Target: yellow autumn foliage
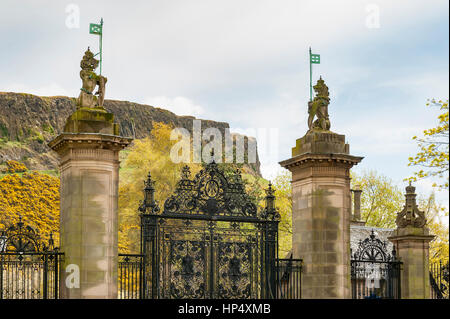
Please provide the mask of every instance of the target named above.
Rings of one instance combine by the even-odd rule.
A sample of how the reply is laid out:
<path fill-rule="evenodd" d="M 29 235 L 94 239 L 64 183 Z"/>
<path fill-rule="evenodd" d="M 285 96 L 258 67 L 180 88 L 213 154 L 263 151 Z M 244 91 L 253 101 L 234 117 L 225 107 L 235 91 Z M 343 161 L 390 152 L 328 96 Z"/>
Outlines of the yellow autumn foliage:
<path fill-rule="evenodd" d="M 144 187 L 144 182 L 149 172 L 155 182 L 155 198 L 160 201 L 160 207 L 162 210 L 163 200 L 169 197 L 175 189 L 177 181 L 179 180 L 182 167 L 187 164 L 181 163 L 174 163 L 170 157 L 170 151 L 172 147 L 177 141 L 170 139 L 172 128 L 171 126 L 163 123 L 153 123 L 153 128 L 149 137 L 135 140 L 120 170 L 119 197 L 119 251 L 122 253 L 139 253 L 140 248 L 140 221 L 138 208 L 144 197 L 143 191 Z M 193 176 L 202 167 L 198 164 L 189 164 Z"/>
<path fill-rule="evenodd" d="M 275 177 L 275 178 L 272 182 L 275 193 L 276 200 L 275 204 L 279 214 L 280 214 L 279 233 L 279 258 L 288 258 L 292 250 L 292 198 L 291 181 L 292 175 L 288 170 L 284 170 L 282 173 Z M 302 258 L 299 256 L 294 256 L 294 258 Z"/>
<path fill-rule="evenodd" d="M 27 167 L 22 163 L 12 160 L 10 160 L 6 162 L 6 168 L 4 171 L 4 173 L 19 173 L 27 171 Z"/>
<path fill-rule="evenodd" d="M 59 206 L 60 202 L 59 185 L 60 185 L 59 178 L 35 172 L 26 172 L 21 175 L 15 174 L 9 174 L 0 179 L 0 230 L 4 230 L 9 226 L 19 222 L 19 216 L 22 216 L 24 224 L 32 227 L 39 232 L 42 243 L 47 245 L 49 239 L 50 233 L 54 233 L 55 245 L 59 244 Z"/>
<path fill-rule="evenodd" d="M 442 220 L 448 219 L 449 211 L 436 201 L 435 195 L 433 192 L 428 198 L 420 197 L 418 199 L 418 204 L 421 210 L 423 210 L 427 219 L 427 226 L 431 235 L 436 236 L 430 243 L 429 258 L 431 263 L 435 263 L 441 261 L 449 260 L 449 229 L 447 224 Z"/>

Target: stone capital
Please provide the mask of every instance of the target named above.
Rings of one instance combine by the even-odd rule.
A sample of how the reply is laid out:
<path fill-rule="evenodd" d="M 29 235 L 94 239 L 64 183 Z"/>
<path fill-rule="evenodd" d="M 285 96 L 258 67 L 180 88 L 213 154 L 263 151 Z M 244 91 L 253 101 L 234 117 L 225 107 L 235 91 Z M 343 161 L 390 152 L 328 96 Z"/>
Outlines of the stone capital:
<path fill-rule="evenodd" d="M 388 237 L 388 240 L 398 245 L 403 246 L 407 243 L 428 243 L 436 237 L 433 235 L 429 235 L 428 228 L 414 228 L 408 229 L 402 228 L 404 229 L 397 229 L 394 231 L 392 236 Z"/>
<path fill-rule="evenodd" d="M 326 154 L 322 153 L 303 153 L 305 154 L 298 155 L 286 160 L 279 162 L 281 166 L 287 169 L 290 169 L 297 166 L 316 166 L 322 164 L 329 164 L 333 163 L 351 167 L 359 163 L 364 158 L 345 154 L 336 154 L 330 153 Z"/>
<path fill-rule="evenodd" d="M 49 147 L 61 156 L 73 149 L 101 149 L 106 150 L 119 151 L 128 146 L 133 139 L 131 138 L 123 137 L 115 135 L 95 133 L 62 133 L 53 140 L 48 143 Z"/>
<path fill-rule="evenodd" d="M 394 230 L 393 234 L 388 238 L 391 240 L 397 240 L 397 241 L 401 240 L 416 239 L 431 240 L 435 237 L 434 235 L 430 235 L 429 232 L 428 228 L 424 227 L 416 227 L 408 226 L 404 228 L 398 228 Z"/>

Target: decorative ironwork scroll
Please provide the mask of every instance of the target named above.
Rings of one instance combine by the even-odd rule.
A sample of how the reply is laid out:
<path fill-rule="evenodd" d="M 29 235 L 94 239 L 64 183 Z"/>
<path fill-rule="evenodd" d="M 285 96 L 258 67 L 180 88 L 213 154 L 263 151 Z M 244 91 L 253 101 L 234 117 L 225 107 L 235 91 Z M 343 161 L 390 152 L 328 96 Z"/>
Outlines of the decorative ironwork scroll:
<path fill-rule="evenodd" d="M 224 242 L 218 244 L 218 252 L 219 256 L 218 263 L 219 298 L 230 299 L 232 298 L 243 299 L 251 298 L 251 291 L 252 269 L 252 250 L 251 243 L 244 243 L 240 242 L 236 243 L 228 242 Z"/>
<path fill-rule="evenodd" d="M 236 171 L 230 178 L 226 178 L 223 172 L 218 167 L 216 163 L 212 162 L 197 174 L 194 179 L 190 179 L 191 172 L 188 166 L 183 167 L 181 179 L 178 183 L 175 194 L 168 198 L 164 204 L 164 210 L 163 214 L 177 214 L 229 216 L 236 216 L 257 217 L 257 211 L 256 206 L 245 192 L 244 186 L 240 172 Z"/>
<path fill-rule="evenodd" d="M 394 248 L 391 255 L 387 250 L 387 242 L 383 241 L 376 237 L 373 228 L 369 236 L 363 240 L 359 242 L 357 251 L 352 256 L 354 260 L 375 261 L 379 261 L 386 262 L 395 258 L 396 253 Z"/>
<path fill-rule="evenodd" d="M 15 252 L 19 253 L 30 252 L 38 252 L 50 250 L 54 250 L 54 242 L 52 233 L 50 234 L 50 238 L 47 245 L 41 241 L 38 231 L 28 225 L 25 225 L 22 220 L 22 216 L 19 216 L 19 223 L 9 226 L 6 230 L 1 232 L 0 238 L 1 238 L 0 252 Z"/>
<path fill-rule="evenodd" d="M 206 271 L 205 266 L 205 243 L 202 241 L 197 241 L 180 240 L 171 242 L 170 259 L 171 266 L 170 273 L 170 296 L 178 299 L 183 298 L 194 298 L 192 299 L 204 298 L 205 290 L 205 284 L 203 275 Z"/>

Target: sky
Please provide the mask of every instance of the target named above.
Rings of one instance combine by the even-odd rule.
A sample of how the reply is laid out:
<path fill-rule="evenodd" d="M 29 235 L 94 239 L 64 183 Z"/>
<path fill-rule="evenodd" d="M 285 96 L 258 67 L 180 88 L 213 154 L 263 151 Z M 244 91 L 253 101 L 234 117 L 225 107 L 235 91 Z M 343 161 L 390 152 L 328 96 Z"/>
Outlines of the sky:
<path fill-rule="evenodd" d="M 357 173 L 366 170 L 374 170 L 389 177 L 402 188 L 407 184 L 402 180 L 411 175 L 414 169 L 407 166 L 408 158 L 417 152 L 417 145 L 411 138 L 426 129 L 436 126 L 438 110 L 426 107 L 427 98 L 448 99 L 449 88 L 448 0 L 415 1 L 285 0 L 225 0 L 69 1 L 42 1 L 0 0 L 0 91 L 23 92 L 47 96 L 61 95 L 76 96 L 80 93 L 79 62 L 88 45 L 94 52 L 98 52 L 98 37 L 88 33 L 89 24 L 104 19 L 103 54 L 103 74 L 108 77 L 106 98 L 147 104 L 168 109 L 179 115 L 193 115 L 199 118 L 228 122 L 233 132 L 256 132 L 263 177 L 270 179 L 282 171 L 278 162 L 289 158 L 296 139 L 302 137 L 307 131 L 307 102 L 309 98 L 309 74 L 308 47 L 321 56 L 321 63 L 313 65 L 313 82 L 322 76 L 329 88 L 331 100 L 329 110 L 332 131 L 346 136 L 352 155 L 365 157 L 353 170 Z M 431 180 L 417 182 L 417 192 L 426 195 L 432 191 Z M 437 192 L 437 198 L 448 208 L 447 192 Z"/>

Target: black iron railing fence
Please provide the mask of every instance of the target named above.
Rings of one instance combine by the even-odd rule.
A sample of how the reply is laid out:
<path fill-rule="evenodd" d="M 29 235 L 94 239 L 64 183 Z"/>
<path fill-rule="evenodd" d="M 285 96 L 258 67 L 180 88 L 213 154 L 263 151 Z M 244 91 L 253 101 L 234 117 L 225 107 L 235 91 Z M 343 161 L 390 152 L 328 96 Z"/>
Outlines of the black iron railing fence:
<path fill-rule="evenodd" d="M 354 299 L 368 299 L 372 298 L 381 299 L 401 299 L 401 269 L 402 263 L 399 261 L 387 261 L 365 260 L 351 260 L 351 275 L 352 297 Z"/>
<path fill-rule="evenodd" d="M 448 260 L 446 261 L 441 261 L 430 264 L 430 271 L 429 275 L 430 279 L 430 286 L 431 290 L 430 297 L 433 299 L 449 299 L 449 264 Z"/>
<path fill-rule="evenodd" d="M 61 262 L 64 254 L 55 250 L 44 252 L 4 252 L 0 253 L 0 299 L 55 299 L 59 298 L 59 288 L 60 280 L 59 275 Z"/>
<path fill-rule="evenodd" d="M 143 263 L 144 256 L 139 254 L 119 254 L 118 273 L 118 299 L 141 299 L 145 298 L 144 290 L 145 284 L 144 271 L 145 271 Z M 301 259 L 277 259 L 275 263 L 276 265 L 276 299 L 301 299 L 301 283 L 302 261 Z"/>
<path fill-rule="evenodd" d="M 119 254 L 118 271 L 118 299 L 144 299 L 144 270 L 143 255 L 137 254 Z"/>
<path fill-rule="evenodd" d="M 301 259 L 291 259 L 277 259 L 276 265 L 277 269 L 276 273 L 277 279 L 277 290 L 276 299 L 301 299 L 301 285 L 302 263 Z"/>

